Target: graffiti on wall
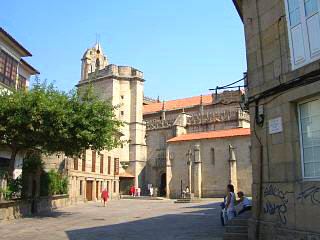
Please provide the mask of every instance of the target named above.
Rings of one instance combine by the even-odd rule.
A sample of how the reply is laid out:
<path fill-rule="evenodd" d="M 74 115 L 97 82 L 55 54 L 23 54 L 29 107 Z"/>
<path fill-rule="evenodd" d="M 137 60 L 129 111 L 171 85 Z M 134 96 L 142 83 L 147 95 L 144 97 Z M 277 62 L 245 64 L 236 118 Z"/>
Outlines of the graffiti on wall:
<path fill-rule="evenodd" d="M 263 195 L 265 199 L 265 204 L 263 208 L 265 214 L 273 215 L 277 215 L 279 218 L 281 224 L 286 224 L 287 222 L 287 216 L 286 216 L 288 208 L 287 206 L 288 202 L 287 193 L 289 192 L 285 192 L 280 189 L 276 186 L 272 185 L 268 185 L 270 186 L 265 187 L 263 194 Z"/>
<path fill-rule="evenodd" d="M 311 203 L 315 205 L 320 205 L 320 187 L 313 186 L 311 187 L 310 187 L 298 194 L 297 200 L 310 200 Z"/>

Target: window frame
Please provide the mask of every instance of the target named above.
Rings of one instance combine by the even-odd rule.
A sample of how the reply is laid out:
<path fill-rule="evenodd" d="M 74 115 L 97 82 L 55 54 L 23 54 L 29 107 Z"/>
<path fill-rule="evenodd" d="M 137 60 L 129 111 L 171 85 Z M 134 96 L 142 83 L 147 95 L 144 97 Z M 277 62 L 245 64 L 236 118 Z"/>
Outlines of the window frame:
<path fill-rule="evenodd" d="M 304 0 L 297 0 L 299 5 L 300 15 L 300 19 L 301 29 L 302 33 L 303 47 L 305 54 L 305 60 L 301 62 L 297 63 L 295 63 L 294 54 L 293 41 L 291 33 L 291 29 L 297 26 L 299 25 L 297 25 L 291 26 L 289 11 L 289 6 L 288 1 L 290 0 L 284 0 L 285 4 L 285 12 L 287 24 L 288 38 L 289 42 L 288 43 L 290 51 L 290 57 L 291 69 L 292 71 L 300 68 L 307 65 L 320 59 L 320 51 L 314 56 L 312 58 L 311 54 L 309 38 L 308 29 L 306 22 L 306 19 L 311 17 L 309 15 L 307 18 L 305 7 Z M 320 22 L 320 0 L 316 0 L 318 5 L 319 20 Z M 317 13 L 313 13 L 314 16 Z"/>
<path fill-rule="evenodd" d="M 27 87 L 27 78 L 20 74 L 18 74 L 17 85 L 17 89 L 26 89 Z"/>
<path fill-rule="evenodd" d="M 302 179 L 305 181 L 320 181 L 320 176 L 310 177 L 305 176 L 304 157 L 303 139 L 302 136 L 301 119 L 300 106 L 307 103 L 318 100 L 320 101 L 320 95 L 318 96 L 316 96 L 303 101 L 298 102 L 297 107 L 298 114 L 299 136 L 300 150 L 300 154 L 302 175 Z"/>
<path fill-rule="evenodd" d="M 0 50 L 0 60 L 2 56 L 3 58 L 3 72 L 0 72 L 0 82 L 4 84 L 9 87 L 16 88 L 18 72 L 18 68 L 19 62 L 9 54 L 1 49 Z"/>
<path fill-rule="evenodd" d="M 109 176 L 111 173 L 111 165 L 112 157 L 110 156 L 108 156 L 108 171 L 107 172 Z"/>
<path fill-rule="evenodd" d="M 82 155 L 82 171 L 85 172 L 86 172 L 86 151 L 84 151 Z"/>
<path fill-rule="evenodd" d="M 119 158 L 114 158 L 114 175 L 119 175 L 119 166 L 120 168 L 119 164 L 120 162 Z"/>
<path fill-rule="evenodd" d="M 91 165 L 92 163 L 91 167 L 92 165 L 91 172 L 95 173 L 96 171 L 96 159 L 97 155 L 96 151 L 92 151 L 92 160 Z"/>
<path fill-rule="evenodd" d="M 100 174 L 103 174 L 104 172 L 104 154 L 99 154 L 100 158 Z"/>

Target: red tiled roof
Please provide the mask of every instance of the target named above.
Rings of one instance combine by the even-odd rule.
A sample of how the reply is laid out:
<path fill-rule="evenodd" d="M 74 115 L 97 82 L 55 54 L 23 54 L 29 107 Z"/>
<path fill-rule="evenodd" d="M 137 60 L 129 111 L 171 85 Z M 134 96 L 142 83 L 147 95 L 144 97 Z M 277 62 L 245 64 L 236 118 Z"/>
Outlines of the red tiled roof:
<path fill-rule="evenodd" d="M 167 141 L 167 142 L 171 142 L 188 141 L 205 139 L 224 138 L 232 137 L 245 136 L 249 136 L 250 134 L 250 128 L 237 128 L 235 129 L 219 130 L 215 131 L 205 132 L 196 133 L 184 134 L 177 137 L 175 137 Z"/>
<path fill-rule="evenodd" d="M 196 97 L 192 97 L 174 100 L 166 101 L 164 103 L 164 108 L 165 110 L 169 110 L 180 109 L 197 105 L 200 105 L 201 100 L 201 96 L 194 96 Z M 144 114 L 151 113 L 159 112 L 163 107 L 163 102 L 158 102 L 154 103 L 151 103 L 147 105 L 144 105 L 143 112 Z M 210 93 L 209 95 L 203 95 L 202 98 L 202 103 L 204 104 L 208 104 L 212 103 L 213 99 L 213 97 Z"/>

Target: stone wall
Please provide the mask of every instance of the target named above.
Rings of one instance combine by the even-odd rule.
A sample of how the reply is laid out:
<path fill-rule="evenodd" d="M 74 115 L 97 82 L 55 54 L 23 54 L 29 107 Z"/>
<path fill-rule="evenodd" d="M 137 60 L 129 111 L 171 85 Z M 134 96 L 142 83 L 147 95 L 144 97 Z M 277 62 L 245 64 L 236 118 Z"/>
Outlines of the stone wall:
<path fill-rule="evenodd" d="M 0 221 L 11 220 L 23 217 L 32 216 L 33 214 L 37 214 L 68 206 L 70 205 L 69 195 L 56 195 L 58 196 L 46 197 L 41 197 L 35 200 L 20 200 L 0 203 Z"/>
<path fill-rule="evenodd" d="M 170 160 L 170 169 L 171 173 L 170 176 L 167 169 L 167 178 L 170 198 L 176 198 L 180 197 L 181 189 L 181 181 L 182 179 L 183 190 L 188 184 L 188 170 L 186 153 L 197 144 L 200 146 L 200 151 L 202 166 L 202 197 L 223 197 L 226 193 L 226 187 L 229 182 L 229 143 L 235 149 L 237 181 L 237 187 L 236 191 L 242 191 L 247 195 L 251 196 L 251 174 L 252 174 L 250 157 L 250 136 L 245 137 L 224 138 L 218 139 L 206 139 L 198 141 L 190 141 L 173 143 L 169 143 L 168 150 L 172 156 L 172 160 Z"/>
<path fill-rule="evenodd" d="M 304 101 L 320 95 L 320 83 L 319 81 L 302 85 L 293 85 L 289 89 L 252 102 L 250 106 L 250 111 L 252 131 L 252 149 L 251 154 L 253 173 L 253 214 L 249 226 L 249 239 L 291 239 L 320 239 L 319 223 L 320 219 L 320 185 L 319 178 L 307 179 L 303 177 L 299 127 L 298 104 Z M 241 5 L 245 30 L 248 73 L 248 87 L 249 99 L 269 90 L 280 88 L 284 85 L 303 78 L 311 80 L 307 74 L 312 74 L 319 79 L 319 60 L 292 71 L 290 49 L 285 2 L 276 0 L 243 0 Z M 270 133 L 269 121 L 277 118 L 281 120 L 282 130 L 277 133 Z M 256 123 L 256 106 L 263 110 L 264 122 Z"/>

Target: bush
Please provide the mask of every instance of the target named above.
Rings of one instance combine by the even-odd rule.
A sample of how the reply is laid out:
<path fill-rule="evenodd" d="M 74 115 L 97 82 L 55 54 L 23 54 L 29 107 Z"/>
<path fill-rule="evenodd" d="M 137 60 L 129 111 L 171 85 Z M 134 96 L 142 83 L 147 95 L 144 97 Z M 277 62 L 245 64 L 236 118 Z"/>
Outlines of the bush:
<path fill-rule="evenodd" d="M 19 177 L 15 179 L 11 178 L 7 178 L 7 188 L 5 189 L 0 188 L 0 193 L 2 193 L 3 194 L 5 199 L 8 200 L 10 200 L 16 198 L 20 198 L 21 196 L 22 187 L 23 187 L 22 181 L 22 177 L 20 175 Z"/>
<path fill-rule="evenodd" d="M 66 177 L 54 170 L 50 170 L 47 174 L 47 172 L 43 172 L 40 178 L 41 182 L 40 189 L 40 195 L 43 196 L 51 196 L 59 194 L 67 194 L 68 192 L 68 178 Z"/>

